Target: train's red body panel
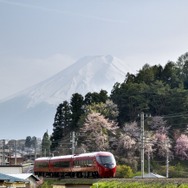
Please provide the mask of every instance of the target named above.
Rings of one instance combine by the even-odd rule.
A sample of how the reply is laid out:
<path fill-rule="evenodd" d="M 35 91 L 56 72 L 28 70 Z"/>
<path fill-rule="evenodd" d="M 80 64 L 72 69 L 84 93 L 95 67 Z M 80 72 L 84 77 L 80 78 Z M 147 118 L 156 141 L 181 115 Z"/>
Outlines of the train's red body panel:
<path fill-rule="evenodd" d="M 39 158 L 35 160 L 34 169 L 34 174 L 42 176 L 61 177 L 67 176 L 72 177 L 91 177 L 89 176 L 96 177 L 113 177 L 115 176 L 116 168 L 116 162 L 114 157 L 112 153 L 108 152 L 94 152 L 92 153 L 85 153 L 77 155 L 71 155 L 52 157 L 45 157 Z"/>

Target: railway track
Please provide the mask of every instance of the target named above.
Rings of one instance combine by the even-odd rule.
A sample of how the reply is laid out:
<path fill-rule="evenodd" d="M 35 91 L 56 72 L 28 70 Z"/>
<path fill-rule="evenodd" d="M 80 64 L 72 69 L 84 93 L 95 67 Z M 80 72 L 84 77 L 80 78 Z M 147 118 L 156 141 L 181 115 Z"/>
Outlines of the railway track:
<path fill-rule="evenodd" d="M 147 178 L 141 179 L 143 178 L 138 179 L 130 178 L 95 178 L 97 179 L 93 178 L 52 178 L 48 177 L 43 179 L 47 181 L 50 180 L 51 180 L 59 182 L 68 183 L 74 183 L 92 183 L 104 181 L 105 182 L 116 181 L 124 183 L 133 182 L 153 183 L 164 183 L 180 184 L 184 183 L 188 184 L 188 178 L 155 178 Z"/>

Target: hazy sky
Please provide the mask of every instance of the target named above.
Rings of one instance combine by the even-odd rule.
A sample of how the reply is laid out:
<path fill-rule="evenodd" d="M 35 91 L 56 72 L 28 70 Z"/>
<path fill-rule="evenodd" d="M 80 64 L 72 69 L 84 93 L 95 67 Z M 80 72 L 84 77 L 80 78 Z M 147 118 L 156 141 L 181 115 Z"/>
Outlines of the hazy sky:
<path fill-rule="evenodd" d="M 188 0 L 0 0 L 0 92 L 0 99 L 4 98 L 47 78 L 53 75 L 77 60 L 82 57 L 88 55 L 110 55 L 115 56 L 123 60 L 134 72 L 140 69 L 146 62 L 151 65 L 158 64 L 165 65 L 169 60 L 176 61 L 179 56 L 187 52 L 188 30 L 188 25 L 187 23 L 188 13 L 187 9 L 188 5 Z"/>

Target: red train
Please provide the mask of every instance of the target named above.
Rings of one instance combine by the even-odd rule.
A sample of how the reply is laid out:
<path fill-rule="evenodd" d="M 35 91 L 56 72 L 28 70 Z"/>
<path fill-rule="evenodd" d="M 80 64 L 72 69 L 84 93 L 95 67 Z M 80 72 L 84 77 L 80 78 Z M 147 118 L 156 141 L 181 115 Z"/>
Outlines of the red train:
<path fill-rule="evenodd" d="M 35 175 L 46 177 L 48 176 L 51 177 L 75 177 L 79 178 L 86 177 L 95 177 L 95 178 L 99 177 L 103 178 L 108 177 L 114 177 L 116 172 L 116 162 L 114 157 L 112 153 L 108 152 L 94 152 L 90 153 L 85 153 L 77 155 L 70 155 L 51 157 L 44 157 L 38 158 L 35 160 L 34 167 L 34 171 Z"/>

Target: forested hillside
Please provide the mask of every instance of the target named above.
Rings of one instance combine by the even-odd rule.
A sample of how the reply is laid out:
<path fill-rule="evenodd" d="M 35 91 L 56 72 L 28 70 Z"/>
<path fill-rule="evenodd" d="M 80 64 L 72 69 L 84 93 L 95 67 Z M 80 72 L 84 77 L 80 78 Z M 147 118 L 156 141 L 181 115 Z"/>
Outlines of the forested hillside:
<path fill-rule="evenodd" d="M 175 62 L 170 61 L 163 67 L 159 65 L 150 66 L 149 64 L 144 65 L 142 69 L 136 74 L 127 74 L 124 82 L 115 84 L 110 94 L 103 90 L 98 93 L 87 93 L 84 97 L 78 93 L 73 94 L 69 102 L 64 100 L 58 107 L 55 115 L 53 127 L 53 132 L 50 138 L 51 142 L 51 152 L 57 155 L 70 154 L 73 143 L 73 138 L 70 139 L 70 133 L 75 131 L 75 145 L 74 152 L 77 153 L 104 150 L 111 151 L 116 157 L 118 164 L 125 164 L 131 166 L 133 170 L 137 171 L 140 166 L 140 146 L 141 141 L 140 118 L 140 113 L 144 111 L 145 117 L 144 125 L 145 127 L 145 135 L 144 139 L 145 145 L 145 153 L 146 159 L 152 158 L 151 170 L 157 169 L 157 164 L 164 165 L 167 154 L 172 165 L 175 165 L 178 160 L 183 162 L 188 159 L 188 138 L 187 134 L 188 122 L 188 53 L 185 53 Z"/>

